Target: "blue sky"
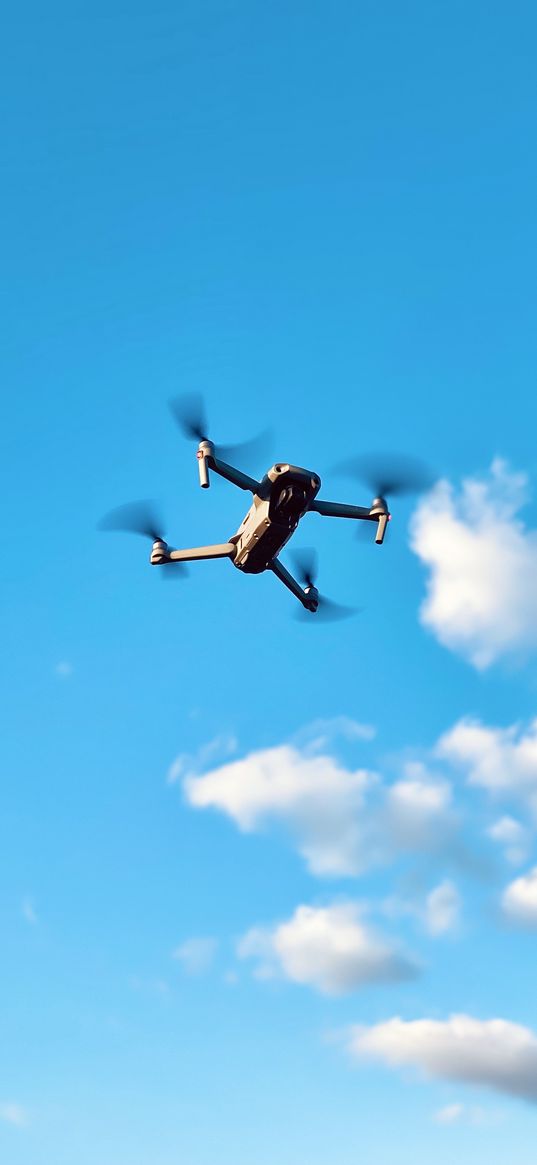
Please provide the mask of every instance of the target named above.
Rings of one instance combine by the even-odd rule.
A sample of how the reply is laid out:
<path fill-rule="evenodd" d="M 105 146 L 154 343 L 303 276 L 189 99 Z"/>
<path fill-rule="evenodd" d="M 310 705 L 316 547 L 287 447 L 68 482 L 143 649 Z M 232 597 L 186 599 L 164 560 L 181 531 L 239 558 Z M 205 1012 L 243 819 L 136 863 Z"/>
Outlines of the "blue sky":
<path fill-rule="evenodd" d="M 1 603 L 4 708 L 1 915 L 0 1157 L 11 1165 L 153 1165 L 393 1163 L 533 1161 L 537 1060 L 535 982 L 537 762 L 535 652 L 537 645 L 535 479 L 536 23 L 533 5 L 389 3 L 112 3 L 31 5 L 7 16 L 3 71 L 3 322 L 5 554 Z M 189 580 L 163 587 L 140 539 L 98 534 L 97 521 L 110 507 L 145 495 L 161 499 L 174 545 L 226 539 L 242 520 L 246 498 L 223 481 L 199 490 L 194 453 L 171 422 L 166 400 L 186 390 L 206 393 L 214 438 L 232 442 L 272 425 L 273 455 L 319 471 L 325 496 L 366 504 L 369 497 L 332 470 L 345 455 L 385 448 L 425 457 L 442 481 L 431 496 L 398 502 L 383 550 L 357 542 L 349 525 L 310 515 L 295 540 L 319 548 L 321 590 L 365 610 L 352 621 L 318 627 L 293 621 L 293 599 L 272 577 L 244 578 L 225 561 L 191 567 Z"/>

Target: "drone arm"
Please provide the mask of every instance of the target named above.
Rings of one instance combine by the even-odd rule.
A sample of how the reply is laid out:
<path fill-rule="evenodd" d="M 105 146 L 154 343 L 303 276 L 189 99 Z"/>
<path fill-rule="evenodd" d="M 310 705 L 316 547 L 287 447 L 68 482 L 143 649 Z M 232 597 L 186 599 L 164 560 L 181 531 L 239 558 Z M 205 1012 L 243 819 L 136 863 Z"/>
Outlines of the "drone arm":
<path fill-rule="evenodd" d="M 368 508 L 340 503 L 329 502 L 316 499 L 309 505 L 309 510 L 319 513 L 324 516 L 377 521 L 377 515 L 372 515 Z"/>
<path fill-rule="evenodd" d="M 236 550 L 235 544 L 231 542 L 185 549 L 163 550 L 163 543 L 155 543 L 151 557 L 152 565 L 163 565 L 167 563 L 224 558 L 232 558 Z"/>
<path fill-rule="evenodd" d="M 259 490 L 260 485 L 257 481 L 241 471 L 214 457 L 209 462 L 211 469 L 239 488 L 254 494 Z"/>
<path fill-rule="evenodd" d="M 292 593 L 306 607 L 308 608 L 307 597 L 303 589 L 300 585 L 283 565 L 276 557 L 270 565 L 270 568 L 276 576 Z"/>
<path fill-rule="evenodd" d="M 260 489 L 260 483 L 246 474 L 216 457 L 213 443 L 205 439 L 200 442 L 197 453 L 200 484 L 202 488 L 209 488 L 210 483 L 209 470 L 212 470 L 239 488 L 254 494 Z"/>
<path fill-rule="evenodd" d="M 380 545 L 383 541 L 390 516 L 387 511 L 375 505 L 372 509 L 340 503 L 327 502 L 320 500 L 314 500 L 308 508 L 312 511 L 317 512 L 324 516 L 337 517 L 377 522 L 377 529 L 375 542 Z"/>

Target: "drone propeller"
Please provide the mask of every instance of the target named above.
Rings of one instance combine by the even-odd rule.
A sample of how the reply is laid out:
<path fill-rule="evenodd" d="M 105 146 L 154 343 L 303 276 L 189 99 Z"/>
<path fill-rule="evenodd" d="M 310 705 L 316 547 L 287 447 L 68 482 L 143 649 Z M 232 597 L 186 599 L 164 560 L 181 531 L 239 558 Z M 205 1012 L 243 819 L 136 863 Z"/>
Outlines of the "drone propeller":
<path fill-rule="evenodd" d="M 149 500 L 143 500 L 137 502 L 127 503 L 112 510 L 99 521 L 98 526 L 99 531 L 112 532 L 125 532 L 138 534 L 147 537 L 153 542 L 166 542 L 162 534 L 163 524 L 162 518 L 153 502 Z M 171 569 L 160 572 L 163 578 L 169 579 L 178 577 L 186 573 L 186 569 L 182 563 L 171 562 L 161 564 Z"/>
<path fill-rule="evenodd" d="M 337 471 L 348 475 L 368 485 L 374 497 L 398 496 L 426 491 L 434 485 L 434 476 L 429 468 L 419 459 L 402 455 L 377 453 L 350 458 L 337 466 Z"/>
<path fill-rule="evenodd" d="M 291 552 L 292 559 L 300 582 L 303 587 L 316 589 L 315 581 L 318 573 L 318 563 L 316 551 L 310 549 L 304 549 Z M 335 621 L 347 618 L 356 613 L 360 609 L 344 606 L 322 596 L 318 596 L 318 610 L 314 613 L 317 620 L 322 622 Z M 309 620 L 312 613 L 302 606 L 296 613 L 295 618 L 305 621 Z"/>
<path fill-rule="evenodd" d="M 191 393 L 172 398 L 169 403 L 172 414 L 183 434 L 186 438 L 200 442 L 209 439 L 209 426 L 204 399 L 200 393 Z M 232 462 L 236 459 L 250 461 L 261 458 L 270 444 L 272 435 L 271 430 L 267 429 L 250 440 L 242 443 L 227 445 L 218 443 L 215 447 L 216 457 L 225 462 Z"/>

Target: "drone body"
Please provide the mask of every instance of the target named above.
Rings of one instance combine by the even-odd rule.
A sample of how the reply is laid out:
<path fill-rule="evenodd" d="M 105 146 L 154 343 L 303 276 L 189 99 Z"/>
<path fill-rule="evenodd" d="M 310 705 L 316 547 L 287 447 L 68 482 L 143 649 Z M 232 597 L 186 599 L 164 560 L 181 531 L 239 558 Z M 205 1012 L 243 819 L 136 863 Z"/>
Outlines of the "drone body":
<path fill-rule="evenodd" d="M 279 559 L 279 554 L 295 532 L 302 518 L 308 513 L 376 523 L 375 542 L 382 545 L 390 515 L 384 494 L 409 492 L 426 488 L 432 481 L 422 465 L 410 459 L 399 459 L 397 469 L 393 457 L 387 470 L 376 458 L 360 458 L 345 466 L 346 472 L 366 477 L 376 495 L 368 508 L 317 499 L 322 480 L 316 473 L 288 463 L 276 462 L 259 481 L 242 472 L 218 454 L 224 453 L 224 446 L 217 447 L 206 437 L 207 427 L 201 398 L 189 396 L 172 401 L 172 410 L 186 435 L 198 440 L 197 455 L 200 485 L 206 489 L 210 484 L 210 473 L 214 472 L 242 490 L 252 494 L 252 503 L 238 530 L 227 542 L 187 549 L 171 549 L 161 536 L 159 523 L 149 503 L 139 503 L 114 510 L 101 524 L 101 528 L 109 530 L 127 530 L 148 535 L 153 543 L 150 559 L 151 565 L 179 569 L 187 561 L 227 558 L 244 574 L 257 574 L 270 569 L 299 601 L 306 612 L 321 613 L 326 617 L 339 617 L 350 612 L 320 597 L 314 581 L 315 570 L 309 555 L 297 556 L 297 567 L 302 581 L 296 580 Z"/>

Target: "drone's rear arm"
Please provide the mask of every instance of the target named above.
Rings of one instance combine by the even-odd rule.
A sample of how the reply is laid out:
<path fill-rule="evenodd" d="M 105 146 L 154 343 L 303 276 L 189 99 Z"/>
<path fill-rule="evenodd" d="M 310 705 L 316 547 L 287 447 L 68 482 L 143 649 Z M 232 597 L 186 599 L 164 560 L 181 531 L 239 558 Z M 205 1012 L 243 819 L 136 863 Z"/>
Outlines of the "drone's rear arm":
<path fill-rule="evenodd" d="M 274 558 L 270 564 L 270 568 L 276 576 L 299 600 L 306 609 L 312 609 L 311 605 L 311 601 L 308 601 L 308 596 L 304 590 L 283 565 L 278 558 Z"/>

